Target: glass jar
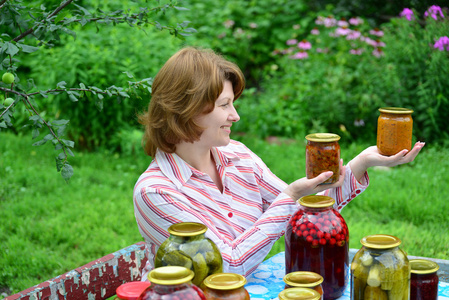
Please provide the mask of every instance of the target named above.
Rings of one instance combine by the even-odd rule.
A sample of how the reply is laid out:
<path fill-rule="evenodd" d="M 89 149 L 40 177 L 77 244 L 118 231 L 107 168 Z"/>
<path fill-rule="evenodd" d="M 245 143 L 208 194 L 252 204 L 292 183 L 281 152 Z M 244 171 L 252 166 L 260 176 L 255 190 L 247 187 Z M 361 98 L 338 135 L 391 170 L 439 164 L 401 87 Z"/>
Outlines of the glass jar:
<path fill-rule="evenodd" d="M 439 268 L 438 264 L 432 261 L 423 259 L 414 259 L 409 261 L 411 269 L 410 300 L 437 300 L 438 296 L 438 287 L 439 279 L 437 273 Z"/>
<path fill-rule="evenodd" d="M 323 291 L 321 283 L 323 282 L 323 277 L 315 272 L 303 271 L 298 271 L 286 274 L 283 278 L 285 285 L 285 289 L 290 288 L 299 287 L 303 287 L 310 288 L 319 292 L 322 297 L 323 295 Z"/>
<path fill-rule="evenodd" d="M 285 289 L 281 292 L 278 295 L 278 299 L 281 300 L 318 300 L 322 297 L 321 296 L 318 292 L 312 289 L 308 288 L 288 288 L 290 289 Z"/>
<path fill-rule="evenodd" d="M 232 273 L 217 273 L 207 277 L 203 282 L 202 288 L 205 296 L 207 300 L 223 299 L 228 300 L 250 300 L 249 292 L 243 287 L 246 283 L 246 278 L 241 275 Z"/>
<path fill-rule="evenodd" d="M 335 201 L 332 197 L 317 195 L 303 197 L 298 200 L 300 205 L 299 209 L 292 216 L 287 226 L 285 236 L 285 252 L 286 274 L 298 271 L 310 271 L 320 274 L 324 279 L 322 286 L 324 293 L 324 299 L 335 299 L 341 296 L 344 292 L 349 280 L 348 267 L 349 269 L 349 234 L 347 225 L 345 221 L 338 211 L 333 208 Z"/>
<path fill-rule="evenodd" d="M 378 118 L 377 137 L 377 146 L 380 154 L 388 156 L 394 155 L 405 149 L 411 150 L 412 142 L 412 135 L 413 123 L 412 116 L 413 110 L 404 108 L 392 107 L 379 108 L 380 114 Z"/>
<path fill-rule="evenodd" d="M 160 300 L 158 299 L 171 300 L 187 299 L 194 300 L 206 300 L 204 295 L 201 289 L 190 282 L 194 276 L 194 272 L 184 267 L 174 266 L 168 266 L 166 267 L 161 267 L 153 269 L 148 275 L 148 279 L 152 284 L 139 296 L 138 300 Z"/>
<path fill-rule="evenodd" d="M 170 235 L 168 239 L 161 244 L 156 254 L 155 261 L 155 267 L 168 266 L 182 266 L 192 270 L 196 274 L 191 283 L 200 286 L 203 280 L 208 276 L 215 273 L 221 273 L 223 262 L 221 254 L 217 246 L 209 239 L 204 236 L 207 228 L 204 224 L 189 222 L 183 222 L 171 225 L 168 229 Z"/>
<path fill-rule="evenodd" d="M 354 256 L 351 266 L 351 299 L 409 299 L 410 287 L 410 265 L 406 253 L 399 248 L 402 240 L 390 235 L 378 234 L 365 237 L 361 240 L 362 247 Z"/>
<path fill-rule="evenodd" d="M 339 180 L 340 170 L 340 147 L 338 142 L 341 138 L 337 134 L 327 133 L 316 133 L 307 135 L 306 138 L 308 141 L 306 147 L 306 175 L 308 179 L 316 177 L 325 171 L 332 171 L 333 175 L 322 184 L 331 184 L 336 182 Z"/>
<path fill-rule="evenodd" d="M 144 290 L 148 288 L 151 284 L 150 282 L 136 281 L 132 281 L 134 282 L 128 282 L 121 285 L 116 289 L 116 299 L 125 300 L 136 300 Z"/>

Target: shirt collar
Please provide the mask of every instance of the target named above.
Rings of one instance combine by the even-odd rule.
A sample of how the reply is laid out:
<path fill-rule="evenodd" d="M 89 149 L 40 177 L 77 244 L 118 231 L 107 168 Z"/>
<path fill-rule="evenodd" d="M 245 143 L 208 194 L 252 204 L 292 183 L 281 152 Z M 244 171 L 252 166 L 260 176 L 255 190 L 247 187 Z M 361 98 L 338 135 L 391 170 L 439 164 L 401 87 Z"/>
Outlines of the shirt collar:
<path fill-rule="evenodd" d="M 176 185 L 178 189 L 182 187 L 193 175 L 198 176 L 205 175 L 202 172 L 194 168 L 187 163 L 179 156 L 175 153 L 168 153 L 161 151 L 158 149 L 155 156 L 155 159 L 162 173 L 168 178 Z M 225 168 L 234 164 L 232 162 L 241 159 L 231 150 L 226 148 L 226 146 L 217 148 L 216 147 L 212 148 L 212 154 L 217 165 L 219 165 Z"/>

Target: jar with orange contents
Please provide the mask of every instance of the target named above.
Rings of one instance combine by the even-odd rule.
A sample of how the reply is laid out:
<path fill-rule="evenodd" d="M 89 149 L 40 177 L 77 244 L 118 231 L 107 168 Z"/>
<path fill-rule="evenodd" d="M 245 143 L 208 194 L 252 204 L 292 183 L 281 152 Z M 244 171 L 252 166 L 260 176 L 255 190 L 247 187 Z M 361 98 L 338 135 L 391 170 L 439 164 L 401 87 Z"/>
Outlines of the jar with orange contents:
<path fill-rule="evenodd" d="M 340 147 L 338 142 L 341 138 L 337 134 L 327 133 L 316 133 L 314 134 L 310 134 L 306 136 L 307 141 L 306 150 L 306 175 L 308 179 L 316 177 L 326 171 L 332 171 L 333 175 L 322 184 L 330 184 L 338 182 L 340 173 Z"/>
<path fill-rule="evenodd" d="M 388 156 L 394 155 L 405 149 L 411 151 L 412 141 L 412 137 L 413 121 L 412 116 L 413 110 L 405 108 L 391 107 L 379 108 L 380 114 L 378 118 L 377 135 L 377 146 L 380 154 Z"/>
<path fill-rule="evenodd" d="M 241 275 L 233 273 L 217 273 L 209 276 L 203 281 L 202 288 L 205 296 L 207 300 L 215 300 L 219 299 L 232 300 L 249 300 L 250 298 L 249 294 L 244 287 L 246 283 L 246 278 Z"/>
<path fill-rule="evenodd" d="M 321 283 L 324 281 L 323 277 L 319 274 L 314 272 L 306 271 L 295 271 L 297 272 L 292 272 L 285 275 L 283 279 L 286 285 L 285 286 L 286 290 L 288 288 L 302 287 L 309 288 L 313 289 L 319 293 L 320 293 L 321 297 L 320 299 L 323 299 L 323 291 Z"/>

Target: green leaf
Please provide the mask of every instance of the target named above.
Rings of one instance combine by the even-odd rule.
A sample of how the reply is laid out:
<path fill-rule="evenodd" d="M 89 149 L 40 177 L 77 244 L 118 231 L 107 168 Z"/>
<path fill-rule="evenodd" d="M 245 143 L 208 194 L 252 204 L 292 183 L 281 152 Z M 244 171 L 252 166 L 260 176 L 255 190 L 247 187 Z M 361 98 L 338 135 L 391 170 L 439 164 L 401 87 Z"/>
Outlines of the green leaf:
<path fill-rule="evenodd" d="M 9 42 L 5 42 L 3 45 L 3 46 L 0 51 L 3 52 L 4 52 L 9 55 L 13 56 L 19 52 L 19 48 L 13 44 Z"/>
<path fill-rule="evenodd" d="M 62 177 L 68 182 L 69 180 L 73 175 L 74 174 L 73 167 L 67 163 L 65 163 L 62 168 L 61 173 Z"/>
<path fill-rule="evenodd" d="M 74 95 L 70 93 L 69 96 L 70 100 L 74 102 L 77 102 L 78 100 Z"/>
<path fill-rule="evenodd" d="M 65 89 L 65 85 L 68 84 L 64 81 L 62 81 L 56 84 L 58 85 L 56 87 L 58 88 Z"/>
<path fill-rule="evenodd" d="M 175 9 L 178 10 L 183 11 L 187 11 L 190 9 L 183 7 L 174 6 Z"/>
<path fill-rule="evenodd" d="M 60 12 L 59 12 L 54 21 L 54 23 L 58 23 L 59 21 L 63 20 L 66 15 L 67 15 L 69 11 L 68 10 L 64 10 Z"/>
<path fill-rule="evenodd" d="M 39 47 L 35 47 L 24 44 L 18 44 L 20 43 L 16 44 L 21 48 L 23 52 L 27 53 L 31 53 L 39 50 Z"/>
<path fill-rule="evenodd" d="M 61 141 L 68 147 L 69 147 L 73 148 L 74 146 L 74 142 L 70 140 L 66 140 L 62 139 Z"/>
<path fill-rule="evenodd" d="M 66 120 L 62 119 L 60 120 L 56 120 L 52 122 L 52 125 L 65 125 L 69 123 L 69 120 Z"/>
<path fill-rule="evenodd" d="M 134 78 L 134 76 L 128 71 L 124 71 L 126 72 L 122 72 L 128 76 L 128 78 Z"/>
<path fill-rule="evenodd" d="M 34 146 L 40 146 L 46 143 L 48 141 L 44 139 L 43 139 L 31 145 Z"/>
<path fill-rule="evenodd" d="M 40 133 L 39 129 L 35 128 L 32 130 L 32 139 L 34 139 L 38 137 Z"/>

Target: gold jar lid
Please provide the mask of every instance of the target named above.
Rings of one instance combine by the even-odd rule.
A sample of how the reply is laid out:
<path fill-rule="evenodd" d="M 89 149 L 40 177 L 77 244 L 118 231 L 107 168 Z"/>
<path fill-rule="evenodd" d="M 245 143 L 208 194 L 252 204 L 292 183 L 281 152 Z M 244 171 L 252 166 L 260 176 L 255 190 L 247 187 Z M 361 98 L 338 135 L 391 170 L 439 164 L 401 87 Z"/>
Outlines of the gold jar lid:
<path fill-rule="evenodd" d="M 302 197 L 298 200 L 301 205 L 306 207 L 317 208 L 323 208 L 332 206 L 335 204 L 335 200 L 332 197 L 320 195 L 308 195 L 310 196 L 306 196 Z"/>
<path fill-rule="evenodd" d="M 281 300 L 319 300 L 321 297 L 320 293 L 312 289 L 308 288 L 298 288 L 294 287 L 296 288 L 290 288 L 286 289 L 279 293 L 278 298 Z"/>
<path fill-rule="evenodd" d="M 177 285 L 181 284 L 186 283 L 192 280 L 194 276 L 194 272 L 191 270 L 184 267 L 178 266 L 163 266 L 165 267 L 154 268 L 148 275 L 148 280 L 154 284 L 167 285 Z"/>
<path fill-rule="evenodd" d="M 293 287 L 307 287 L 311 288 L 317 286 L 322 283 L 324 279 L 323 278 L 320 274 L 314 272 L 304 271 L 296 271 L 298 272 L 294 272 L 287 274 L 283 277 L 283 281 L 288 285 Z"/>
<path fill-rule="evenodd" d="M 405 108 L 395 107 L 382 107 L 384 108 L 379 108 L 379 111 L 383 113 L 396 114 L 412 114 L 413 112 L 413 110 Z"/>
<path fill-rule="evenodd" d="M 310 134 L 305 137 L 308 141 L 317 142 L 334 142 L 340 140 L 340 136 L 336 134 L 330 133 L 313 133 L 315 134 Z"/>
<path fill-rule="evenodd" d="M 223 290 L 230 290 L 237 289 L 244 286 L 247 282 L 245 277 L 241 275 L 233 273 L 217 273 L 207 276 L 203 282 L 205 286 L 212 289 Z"/>
<path fill-rule="evenodd" d="M 418 274 L 428 274 L 437 272 L 439 269 L 439 265 L 436 263 L 432 261 L 423 259 L 413 259 L 409 261 L 409 262 L 411 269 L 411 273 Z"/>
<path fill-rule="evenodd" d="M 207 231 L 207 227 L 204 224 L 191 222 L 180 222 L 182 223 L 177 223 L 172 225 L 168 228 L 168 232 L 173 235 L 178 236 L 185 237 L 196 236 L 204 233 Z"/>
<path fill-rule="evenodd" d="M 360 241 L 362 245 L 369 248 L 378 249 L 388 249 L 392 248 L 397 247 L 401 244 L 401 240 L 395 236 L 382 234 L 375 234 L 377 235 L 372 235 L 364 237 L 361 241 Z"/>

